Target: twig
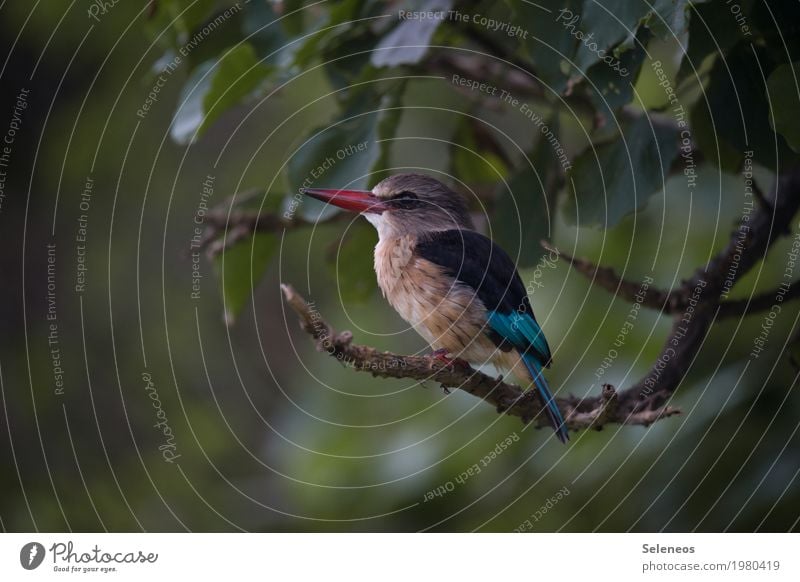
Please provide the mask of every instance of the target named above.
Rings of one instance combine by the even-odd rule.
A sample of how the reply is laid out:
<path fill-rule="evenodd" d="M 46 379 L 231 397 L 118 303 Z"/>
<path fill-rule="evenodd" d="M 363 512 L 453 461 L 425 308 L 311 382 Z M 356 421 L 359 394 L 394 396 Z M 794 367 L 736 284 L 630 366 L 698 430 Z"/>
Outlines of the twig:
<path fill-rule="evenodd" d="M 198 247 L 205 250 L 208 258 L 212 259 L 227 248 L 239 242 L 257 232 L 279 232 L 288 229 L 317 224 L 316 221 L 305 219 L 296 213 L 289 218 L 280 213 L 237 210 L 231 211 L 229 216 L 227 202 L 209 211 L 205 218 L 205 228 Z M 325 221 L 327 224 L 339 218 L 344 218 L 344 214 L 338 214 Z"/>
<path fill-rule="evenodd" d="M 668 313 L 674 313 L 680 309 L 680 298 L 672 292 L 660 289 L 653 286 L 644 289 L 641 283 L 636 283 L 623 279 L 617 275 L 613 268 L 600 266 L 595 264 L 588 260 L 574 257 L 552 246 L 546 241 L 540 241 L 541 246 L 549 252 L 557 254 L 561 258 L 565 259 L 575 270 L 591 280 L 593 284 L 606 290 L 631 303 L 638 301 L 642 305 Z"/>
<path fill-rule="evenodd" d="M 795 281 L 787 287 L 785 291 L 778 289 L 772 290 L 747 299 L 731 300 L 720 303 L 718 318 L 733 317 L 752 314 L 770 309 L 778 300 L 775 298 L 782 292 L 782 302 L 800 298 L 800 281 Z"/>
<path fill-rule="evenodd" d="M 685 286 L 669 291 L 650 286 L 645 290 L 640 283 L 635 283 L 618 276 L 613 268 L 600 266 L 585 259 L 573 257 L 542 240 L 541 245 L 547 250 L 557 254 L 564 259 L 578 272 L 584 275 L 596 285 L 631 303 L 637 301 L 646 307 L 660 311 L 665 314 L 682 314 L 687 307 L 692 296 Z M 719 306 L 718 319 L 746 316 L 770 309 L 775 304 L 779 289 L 775 289 L 747 299 L 720 301 Z M 800 298 L 800 281 L 794 281 L 782 294 L 782 302 Z"/>

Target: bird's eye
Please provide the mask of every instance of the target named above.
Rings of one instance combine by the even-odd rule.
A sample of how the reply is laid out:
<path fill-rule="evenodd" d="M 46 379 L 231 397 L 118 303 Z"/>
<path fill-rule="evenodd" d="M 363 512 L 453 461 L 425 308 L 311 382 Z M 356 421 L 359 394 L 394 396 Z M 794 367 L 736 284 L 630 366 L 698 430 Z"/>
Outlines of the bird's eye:
<path fill-rule="evenodd" d="M 417 207 L 419 201 L 417 196 L 415 193 L 408 191 L 404 191 L 392 197 L 392 206 L 399 209 L 409 210 Z"/>

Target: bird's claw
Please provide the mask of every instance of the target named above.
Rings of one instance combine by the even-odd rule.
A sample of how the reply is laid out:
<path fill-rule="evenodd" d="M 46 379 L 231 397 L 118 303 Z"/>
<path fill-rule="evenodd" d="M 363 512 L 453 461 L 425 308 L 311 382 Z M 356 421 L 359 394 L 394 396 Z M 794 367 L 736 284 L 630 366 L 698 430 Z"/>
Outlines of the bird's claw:
<path fill-rule="evenodd" d="M 440 362 L 450 369 L 454 369 L 456 365 L 463 368 L 469 368 L 469 364 L 464 360 L 460 358 L 450 358 L 448 349 L 440 348 L 432 352 L 429 357 L 432 359 Z"/>

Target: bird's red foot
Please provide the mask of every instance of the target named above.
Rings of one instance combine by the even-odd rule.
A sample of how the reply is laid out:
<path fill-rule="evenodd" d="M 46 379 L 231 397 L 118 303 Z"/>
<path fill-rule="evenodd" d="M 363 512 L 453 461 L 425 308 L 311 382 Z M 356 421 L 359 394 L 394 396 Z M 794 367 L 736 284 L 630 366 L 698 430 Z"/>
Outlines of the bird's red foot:
<path fill-rule="evenodd" d="M 456 366 L 463 368 L 469 368 L 469 364 L 464 360 L 460 358 L 453 358 L 449 357 L 449 350 L 442 348 L 434 351 L 429 356 L 432 360 L 436 360 L 442 363 L 452 370 Z"/>

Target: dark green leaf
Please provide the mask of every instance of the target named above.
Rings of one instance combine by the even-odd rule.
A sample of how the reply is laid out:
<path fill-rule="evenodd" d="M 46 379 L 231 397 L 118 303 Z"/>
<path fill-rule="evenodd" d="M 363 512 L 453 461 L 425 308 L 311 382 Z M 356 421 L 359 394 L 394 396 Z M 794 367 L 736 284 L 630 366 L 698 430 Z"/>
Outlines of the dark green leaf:
<path fill-rule="evenodd" d="M 389 155 L 391 150 L 392 138 L 394 138 L 402 116 L 403 111 L 402 106 L 406 85 L 406 81 L 402 80 L 398 86 L 385 94 L 381 100 L 381 111 L 379 119 L 377 131 L 379 143 L 380 154 L 372 169 L 375 174 L 386 170 L 389 166 Z"/>
<path fill-rule="evenodd" d="M 394 167 L 416 168 L 423 167 L 432 172 L 448 172 L 451 166 L 449 161 L 450 149 L 448 145 L 451 141 L 459 120 L 462 116 L 458 113 L 461 96 L 439 80 L 431 79 L 409 79 L 403 94 L 403 114 L 395 131 L 396 139 L 391 142 L 391 162 Z"/>
<path fill-rule="evenodd" d="M 667 39 L 674 37 L 679 37 L 687 32 L 689 24 L 689 16 L 688 11 L 691 6 L 708 0 L 700 0 L 693 2 L 686 0 L 656 0 L 653 4 L 655 13 L 651 13 L 647 19 L 647 25 L 655 34 L 662 38 Z"/>
<path fill-rule="evenodd" d="M 704 155 L 707 160 L 724 171 L 730 173 L 735 173 L 740 169 L 743 158 L 743 152 L 739 150 L 724 140 L 720 139 L 717 129 L 714 127 L 712 117 L 705 102 L 699 101 L 690 112 L 690 121 L 693 139 L 699 149 Z"/>
<path fill-rule="evenodd" d="M 225 250 L 216 257 L 214 262 L 221 284 L 226 324 L 232 325 L 245 305 L 249 302 L 255 288 L 269 264 L 271 258 L 278 246 L 278 237 L 272 233 L 256 233 L 255 235 L 240 241 Z"/>
<path fill-rule="evenodd" d="M 752 21 L 756 36 L 760 36 L 764 39 L 760 43 L 774 61 L 782 63 L 800 60 L 800 3 L 795 0 L 763 0 L 754 3 L 748 22 Z"/>
<path fill-rule="evenodd" d="M 800 152 L 800 90 L 798 86 L 800 74 L 800 62 L 780 66 L 769 76 L 768 85 L 772 115 L 770 121 L 773 128 L 785 138 L 791 148 L 796 152 Z"/>
<path fill-rule="evenodd" d="M 508 167 L 498 146 L 490 149 L 492 137 L 491 133 L 485 140 L 479 140 L 475 133 L 479 128 L 479 123 L 469 117 L 463 117 L 460 121 L 454 137 L 451 152 L 452 173 L 465 183 L 473 185 L 488 184 L 496 184 L 508 173 Z"/>
<path fill-rule="evenodd" d="M 303 11 L 281 18 L 275 11 L 272 3 L 264 1 L 250 1 L 245 7 L 243 31 L 249 41 L 255 48 L 257 54 L 263 63 L 276 66 L 281 68 L 280 74 L 282 78 L 288 77 L 292 72 L 292 65 L 297 52 L 303 46 L 303 42 L 291 33 L 298 23 L 303 21 Z M 288 13 L 293 11 L 298 3 L 284 3 L 284 12 Z M 297 36 L 302 35 L 303 31 L 298 31 Z"/>
<path fill-rule="evenodd" d="M 708 87 L 706 91 L 708 109 L 713 118 L 713 126 L 719 139 L 724 140 L 741 153 L 752 149 L 754 161 L 769 167 L 776 167 L 780 159 L 781 165 L 788 163 L 796 157 L 781 136 L 776 134 L 770 126 L 769 107 L 764 77 L 775 67 L 763 51 L 744 41 L 731 50 L 725 60 L 720 59 L 716 61 L 710 73 Z M 695 107 L 705 107 L 701 99 Z"/>
<path fill-rule="evenodd" d="M 606 119 L 610 119 L 616 109 L 630 102 L 633 97 L 633 87 L 645 56 L 645 47 L 651 35 L 647 29 L 641 29 L 637 35 L 635 46 L 622 52 L 619 56 L 610 61 L 600 61 L 591 66 L 587 72 L 587 77 L 590 82 L 591 90 L 591 98 L 597 109 Z"/>
<path fill-rule="evenodd" d="M 203 100 L 211 84 L 211 69 L 215 63 L 207 62 L 196 67 L 183 86 L 170 129 L 170 134 L 174 142 L 181 144 L 186 144 L 190 142 L 203 121 L 204 114 L 203 109 Z"/>
<path fill-rule="evenodd" d="M 584 151 L 577 158 L 570 174 L 575 190 L 567 199 L 565 218 L 582 226 L 614 227 L 625 216 L 644 206 L 651 195 L 661 190 L 671 165 L 678 153 L 678 129 L 670 123 L 658 122 L 644 115 L 623 126 L 622 136 L 612 141 Z"/>
<path fill-rule="evenodd" d="M 655 18 L 651 4 L 644 0 L 602 0 L 568 1 L 546 0 L 520 6 L 513 4 L 527 33 L 523 41 L 526 50 L 544 81 L 557 92 L 563 91 L 570 76 L 590 75 L 603 84 L 602 92 L 610 90 L 613 95 L 620 89 L 628 96 L 627 100 L 620 97 L 621 102 L 630 101 L 630 83 L 634 83 L 643 58 L 643 49 L 634 41 L 638 29 L 641 43 L 650 38 L 642 33 L 640 25 Z M 655 6 L 674 18 L 674 13 L 667 13 L 667 6 Z M 627 54 L 632 49 L 636 49 L 635 54 Z"/>
<path fill-rule="evenodd" d="M 160 37 L 168 39 L 171 46 L 176 47 L 186 42 L 190 35 L 212 15 L 217 4 L 217 0 L 164 0 L 154 3 L 152 15 L 148 18 L 145 25 L 150 35 L 156 37 L 165 33 Z"/>
<path fill-rule="evenodd" d="M 556 198 L 563 176 L 563 153 L 556 150 L 546 138 L 541 137 L 530 156 L 530 164 L 525 160 L 525 167 L 511 178 L 508 184 L 508 192 L 504 187 L 499 193 L 492 217 L 492 237 L 523 267 L 535 265 L 544 253 L 539 241 L 550 237 L 550 226 L 554 219 Z M 548 120 L 548 126 L 556 136 L 559 131 L 559 126 L 556 116 Z"/>
<path fill-rule="evenodd" d="M 254 91 L 271 72 L 270 69 L 260 64 L 253 47 L 249 44 L 240 44 L 223 55 L 215 69 L 209 90 L 203 97 L 204 120 L 199 129 L 199 134 L 204 131 L 226 110 L 238 104 Z"/>
<path fill-rule="evenodd" d="M 515 21 L 526 28 L 528 33 L 523 41 L 523 52 L 531 58 L 542 81 L 554 91 L 560 93 L 565 89 L 569 75 L 576 74 L 567 59 L 574 59 L 577 51 L 578 40 L 570 34 L 571 29 L 565 28 L 564 22 L 582 14 L 583 0 L 541 0 L 535 3 L 511 3 L 517 14 Z"/>
<path fill-rule="evenodd" d="M 381 118 L 379 110 L 345 117 L 333 124 L 315 129 L 307 140 L 291 158 L 288 165 L 289 190 L 293 192 L 302 187 L 328 187 L 358 189 L 365 189 L 370 181 L 370 172 L 381 154 L 376 143 L 378 136 L 378 125 Z M 307 220 L 324 221 L 338 212 L 337 208 L 312 199 L 304 198 L 300 206 L 301 215 Z"/>
<path fill-rule="evenodd" d="M 332 87 L 346 90 L 337 94 L 346 100 L 350 94 L 359 91 L 359 84 L 373 80 L 378 76 L 379 70 L 370 64 L 371 51 L 376 44 L 376 37 L 370 34 L 340 35 L 327 44 L 321 56 L 321 60 L 328 63 L 324 70 Z"/>
<path fill-rule="evenodd" d="M 242 102 L 244 98 L 254 92 L 273 70 L 260 64 L 251 45 L 247 44 L 240 44 L 224 53 L 218 61 L 204 63 L 197 67 L 185 84 L 171 128 L 171 136 L 176 143 L 185 144 L 195 140 L 228 109 Z"/>
<path fill-rule="evenodd" d="M 693 3 L 690 9 L 688 47 L 681 64 L 677 78 L 679 82 L 688 77 L 695 74 L 700 69 L 704 59 L 713 54 L 718 55 L 724 55 L 740 40 L 748 36 L 748 32 L 752 33 L 749 28 L 743 28 L 737 25 L 734 16 L 728 7 L 722 7 L 712 2 L 703 4 Z M 754 0 L 740 0 L 737 4 L 745 18 L 750 14 Z"/>
<path fill-rule="evenodd" d="M 303 0 L 283 0 L 284 15 L 281 22 L 286 32 L 292 36 L 300 35 L 303 31 L 304 15 L 305 10 L 302 9 L 304 4 Z"/>
<path fill-rule="evenodd" d="M 581 37 L 576 58 L 578 67 L 584 71 L 590 66 L 596 63 L 602 58 L 598 51 L 602 50 L 606 51 L 628 39 L 632 41 L 639 23 L 650 11 L 648 3 L 638 0 L 586 0 L 581 18 L 577 23 L 576 29 L 581 31 Z M 563 27 L 565 19 L 561 18 L 557 25 Z M 607 58 L 616 56 L 612 55 L 602 55 Z"/>
<path fill-rule="evenodd" d="M 354 221 L 344 235 L 341 244 L 336 247 L 336 254 L 328 263 L 332 272 L 335 277 L 341 298 L 345 303 L 362 302 L 370 298 L 377 288 L 377 284 L 373 269 L 373 258 L 374 248 L 377 243 L 377 231 L 362 218 Z"/>
<path fill-rule="evenodd" d="M 305 33 L 314 32 L 307 37 L 297 49 L 294 55 L 294 65 L 301 67 L 309 65 L 315 59 L 319 58 L 322 51 L 337 35 L 346 34 L 354 27 L 350 22 L 357 17 L 362 4 L 361 0 L 343 0 L 332 5 L 326 14 L 325 18 L 321 19 L 312 29 Z"/>
<path fill-rule="evenodd" d="M 271 2 L 257 1 L 250 1 L 245 7 L 243 26 L 243 32 L 260 56 L 275 62 L 275 57 L 287 43 L 289 38 L 285 33 L 274 10 Z"/>

